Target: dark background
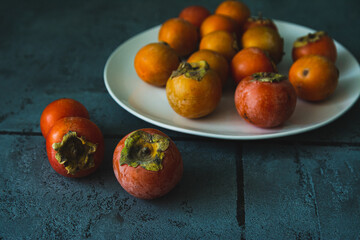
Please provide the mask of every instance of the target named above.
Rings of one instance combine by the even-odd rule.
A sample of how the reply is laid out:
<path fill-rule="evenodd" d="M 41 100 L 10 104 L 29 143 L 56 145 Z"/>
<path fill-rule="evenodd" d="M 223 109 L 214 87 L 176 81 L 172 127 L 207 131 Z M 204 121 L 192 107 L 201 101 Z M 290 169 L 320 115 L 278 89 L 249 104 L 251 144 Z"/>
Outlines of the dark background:
<path fill-rule="evenodd" d="M 102 75 L 106 60 L 116 47 L 131 37 L 178 15 L 183 8 L 189 5 L 203 5 L 213 12 L 221 1 L 102 1 L 98 0 L 82 1 L 13 1 L 3 0 L 0 5 L 0 233 L 0 239 L 84 239 L 162 239 L 171 237 L 180 239 L 360 239 L 360 154 L 359 101 L 340 118 L 326 126 L 307 133 L 276 139 L 253 141 L 231 141 L 203 138 L 175 132 L 157 127 L 134 117 L 115 103 L 107 92 Z M 181 150 L 184 162 L 184 176 L 179 185 L 165 197 L 152 201 L 137 200 L 126 193 L 117 182 L 112 171 L 112 153 L 118 141 L 129 132 L 143 127 L 154 127 L 163 131 L 172 138 Z M 101 129 L 105 137 L 106 149 L 104 163 L 96 173 L 84 179 L 67 179 L 56 174 L 49 165 L 45 149 L 45 141 L 40 132 L 39 121 L 41 113 L 48 103 L 62 97 L 74 98 L 83 103 L 89 111 L 91 118 Z M 261 11 L 264 16 L 305 26 L 317 30 L 325 30 L 332 37 L 343 45 L 359 60 L 360 54 L 358 43 L 360 36 L 360 1 L 278 1 L 264 1 L 244 1 L 255 15 Z"/>

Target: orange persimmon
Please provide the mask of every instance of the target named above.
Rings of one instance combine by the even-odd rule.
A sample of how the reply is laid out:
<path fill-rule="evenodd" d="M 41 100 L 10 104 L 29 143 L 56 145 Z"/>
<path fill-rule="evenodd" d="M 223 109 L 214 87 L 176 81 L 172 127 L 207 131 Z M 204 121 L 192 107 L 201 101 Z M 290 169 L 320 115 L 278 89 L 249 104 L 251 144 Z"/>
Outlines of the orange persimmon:
<path fill-rule="evenodd" d="M 198 62 L 202 60 L 206 61 L 209 65 L 209 67 L 217 72 L 222 81 L 222 85 L 224 86 L 227 80 L 229 72 L 229 65 L 225 57 L 218 53 L 211 50 L 206 49 L 202 49 L 198 51 L 193 53 L 186 61 L 190 63 L 194 62 Z"/>
<path fill-rule="evenodd" d="M 283 51 L 284 45 L 283 40 L 277 31 L 272 28 L 264 26 L 254 27 L 250 28 L 246 31 L 244 33 L 242 37 L 242 44 L 243 48 L 253 47 L 257 47 L 262 49 L 268 52 L 270 56 L 277 65 L 280 62 L 284 53 Z"/>
<path fill-rule="evenodd" d="M 168 43 L 177 53 L 181 57 L 185 56 L 195 51 L 197 47 L 199 39 L 197 28 L 189 22 L 181 18 L 172 18 L 163 23 L 160 28 L 158 36 L 158 40 Z"/>
<path fill-rule="evenodd" d="M 215 14 L 219 14 L 227 16 L 235 20 L 238 26 L 242 28 L 243 25 L 250 16 L 250 10 L 247 5 L 246 5 L 242 2 L 234 0 L 226 0 L 219 4 L 215 11 Z"/>
<path fill-rule="evenodd" d="M 172 75 L 168 81 L 166 87 L 166 93 L 168 101 L 172 109 L 178 114 L 187 118 L 198 118 L 206 116 L 215 110 L 220 100 L 222 93 L 222 86 L 220 77 L 214 70 L 210 69 L 206 61 L 198 61 L 200 62 L 192 63 L 182 62 L 179 67 Z"/>
<path fill-rule="evenodd" d="M 339 72 L 334 63 L 329 59 L 323 56 L 317 55 L 307 55 L 300 58 L 293 63 L 289 71 L 289 79 L 296 91 L 299 98 L 310 101 L 319 101 L 323 100 L 327 98 L 333 94 L 338 84 Z"/>
<path fill-rule="evenodd" d="M 163 42 L 159 42 L 157 43 L 151 43 L 141 48 L 137 53 L 134 60 L 134 65 L 137 75 L 144 81 L 149 84 L 161 87 L 165 85 L 167 81 L 173 70 L 176 70 L 180 62 L 179 58 L 175 51 L 167 44 Z"/>
<path fill-rule="evenodd" d="M 238 46 L 236 38 L 234 35 L 226 31 L 216 31 L 208 34 L 203 37 L 200 42 L 199 49 L 206 49 L 214 51 L 219 53 L 225 57 L 229 62 L 238 51 Z"/>
<path fill-rule="evenodd" d="M 200 30 L 200 34 L 202 38 L 206 35 L 215 31 L 224 30 L 222 31 L 227 31 L 231 33 L 239 34 L 239 30 L 236 23 L 233 19 L 229 17 L 224 15 L 214 14 L 215 15 L 211 15 L 205 19 L 201 25 Z"/>

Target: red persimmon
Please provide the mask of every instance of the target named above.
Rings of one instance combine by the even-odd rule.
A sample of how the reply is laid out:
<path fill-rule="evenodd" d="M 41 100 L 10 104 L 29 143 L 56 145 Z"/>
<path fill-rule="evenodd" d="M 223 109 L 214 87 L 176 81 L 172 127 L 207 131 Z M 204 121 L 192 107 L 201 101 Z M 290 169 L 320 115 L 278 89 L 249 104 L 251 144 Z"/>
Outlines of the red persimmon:
<path fill-rule="evenodd" d="M 66 117 L 58 120 L 51 129 L 46 138 L 46 148 L 49 161 L 54 170 L 58 173 L 64 176 L 77 178 L 87 176 L 96 170 L 100 165 L 103 159 L 104 151 L 104 140 L 101 132 L 97 125 L 88 119 L 79 117 Z"/>
<path fill-rule="evenodd" d="M 62 98 L 52 102 L 48 105 L 46 107 L 43 111 L 40 120 L 40 126 L 42 134 L 45 138 L 52 127 L 56 121 L 62 118 L 67 117 L 81 117 L 89 119 L 89 114 L 87 110 L 84 105 L 77 101 L 73 99 L 67 98 Z"/>
<path fill-rule="evenodd" d="M 181 179 L 183 171 L 183 163 L 180 152 L 173 141 L 166 135 L 158 130 L 149 128 L 147 129 L 141 129 L 130 133 L 120 140 L 114 151 L 113 158 L 113 168 L 115 176 L 120 184 L 127 192 L 135 197 L 145 199 L 153 199 L 163 196 L 175 187 Z"/>
<path fill-rule="evenodd" d="M 201 25 L 204 20 L 210 15 L 210 11 L 204 7 L 202 6 L 188 6 L 181 11 L 179 15 L 179 18 L 186 20 L 191 23 L 198 28 L 200 28 Z"/>
<path fill-rule="evenodd" d="M 294 42 L 292 52 L 292 57 L 294 62 L 301 57 L 307 55 L 320 55 L 329 58 L 332 62 L 336 62 L 337 55 L 337 51 L 333 39 L 328 36 L 324 31 L 319 31 L 314 33 L 310 33 L 307 35 L 299 38 Z"/>
<path fill-rule="evenodd" d="M 240 116 L 248 122 L 256 126 L 264 128 L 270 128 L 278 126 L 282 124 L 290 118 L 295 109 L 297 98 L 295 90 L 291 83 L 288 80 L 286 76 L 275 73 L 257 73 L 243 79 L 238 85 L 235 92 L 235 106 Z"/>
<path fill-rule="evenodd" d="M 275 64 L 265 51 L 264 51 L 259 48 L 253 47 L 243 49 L 236 54 L 233 58 L 231 64 L 232 77 L 237 85 L 244 77 L 249 76 L 255 73 L 260 72 L 278 72 Z"/>

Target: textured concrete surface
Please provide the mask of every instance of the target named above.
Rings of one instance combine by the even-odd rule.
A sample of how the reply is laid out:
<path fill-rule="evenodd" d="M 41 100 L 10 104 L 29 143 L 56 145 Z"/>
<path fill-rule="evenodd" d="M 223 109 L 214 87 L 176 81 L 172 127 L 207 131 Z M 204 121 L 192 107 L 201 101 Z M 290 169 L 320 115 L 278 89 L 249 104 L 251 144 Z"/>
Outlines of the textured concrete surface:
<path fill-rule="evenodd" d="M 220 1 L 117 1 L 14 1 L 4 0 L 0 5 L 0 167 L 0 239 L 232 239 L 360 239 L 360 108 L 359 101 L 339 119 L 319 129 L 303 134 L 282 138 L 257 141 L 230 141 L 202 138 L 162 129 L 136 118 L 117 105 L 108 94 L 103 82 L 103 70 L 106 60 L 115 48 L 129 38 L 178 14 L 183 7 L 196 4 L 207 6 L 212 12 Z M 112 153 L 117 143 L 124 135 L 133 130 L 146 127 L 156 127 L 172 137 L 182 153 L 184 164 L 184 175 L 179 185 L 165 197 L 152 201 L 138 200 L 127 194 L 117 182 L 112 170 Z M 53 171 L 47 159 L 44 140 L 40 133 L 39 120 L 42 111 L 47 104 L 60 97 L 76 98 L 87 107 L 94 122 L 98 125 L 105 135 L 106 150 L 104 163 L 96 173 L 84 179 L 68 179 L 60 176 Z M 358 45 L 360 19 L 358 13 L 360 1 L 311 1 L 291 2 L 263 1 L 244 1 L 255 15 L 260 10 L 265 16 L 327 31 L 359 60 L 360 52 Z"/>

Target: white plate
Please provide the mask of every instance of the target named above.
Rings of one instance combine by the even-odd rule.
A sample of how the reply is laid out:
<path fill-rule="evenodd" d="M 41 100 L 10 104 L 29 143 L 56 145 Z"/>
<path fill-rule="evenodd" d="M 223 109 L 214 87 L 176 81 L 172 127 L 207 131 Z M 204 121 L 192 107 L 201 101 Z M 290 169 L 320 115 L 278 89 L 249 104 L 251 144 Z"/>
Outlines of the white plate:
<path fill-rule="evenodd" d="M 318 103 L 312 103 L 298 100 L 295 111 L 291 118 L 281 127 L 270 129 L 258 128 L 247 123 L 237 114 L 233 100 L 234 89 L 230 88 L 225 89 L 221 100 L 216 110 L 211 114 L 203 118 L 193 120 L 184 118 L 176 114 L 169 105 L 166 96 L 165 89 L 152 86 L 143 82 L 137 75 L 134 69 L 134 57 L 139 49 L 149 43 L 156 42 L 160 26 L 156 26 L 131 38 L 119 46 L 111 55 L 106 63 L 104 71 L 104 79 L 107 90 L 115 101 L 122 107 L 132 114 L 146 121 L 161 127 L 180 132 L 202 136 L 223 139 L 262 139 L 278 137 L 296 134 L 311 130 L 327 124 L 336 119 L 344 113 L 357 101 L 360 91 L 360 68 L 358 63 L 351 53 L 340 44 L 335 41 L 338 52 L 338 58 L 336 64 L 340 72 L 339 84 L 334 94 L 328 100 Z M 292 62 L 291 57 L 291 50 L 293 42 L 299 37 L 315 31 L 312 29 L 281 21 L 275 21 L 281 35 L 285 43 L 284 47 L 285 55 L 279 67 L 279 72 L 287 75 Z"/>

